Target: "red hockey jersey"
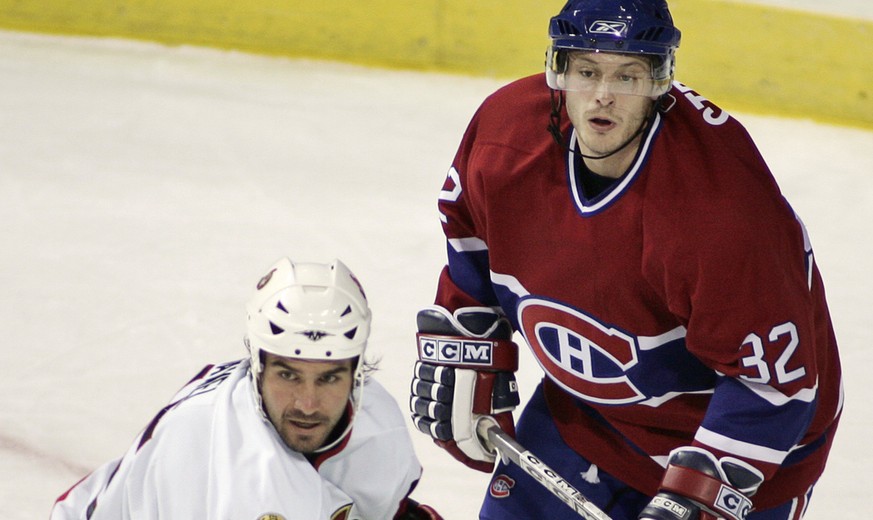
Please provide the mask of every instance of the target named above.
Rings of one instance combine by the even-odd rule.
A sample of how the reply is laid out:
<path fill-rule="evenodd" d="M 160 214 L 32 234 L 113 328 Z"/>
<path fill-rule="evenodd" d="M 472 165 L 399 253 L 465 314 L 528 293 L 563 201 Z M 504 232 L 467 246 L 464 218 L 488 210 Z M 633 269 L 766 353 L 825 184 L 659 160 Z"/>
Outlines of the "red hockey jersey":
<path fill-rule="evenodd" d="M 820 278 L 804 226 L 787 203 L 748 133 L 734 118 L 678 82 L 668 95 L 672 106 L 654 116 L 631 168 L 606 191 L 589 200 L 579 182 L 580 159 L 556 144 L 549 132 L 550 92 L 541 74 L 509 84 L 485 100 L 469 125 L 440 194 L 439 207 L 448 246 L 448 264 L 441 276 L 435 303 L 450 309 L 480 305 L 501 307 L 528 344 L 546 374 L 545 391 L 551 413 L 566 443 L 608 472 L 646 494 L 656 493 L 671 448 L 696 444 L 718 455 L 741 458 L 759 468 L 767 478 L 754 499 L 758 508 L 767 508 L 804 493 L 822 472 L 842 405 L 842 382 L 837 347 Z M 565 113 L 563 135 L 573 136 Z M 577 147 L 572 136 L 566 145 Z"/>

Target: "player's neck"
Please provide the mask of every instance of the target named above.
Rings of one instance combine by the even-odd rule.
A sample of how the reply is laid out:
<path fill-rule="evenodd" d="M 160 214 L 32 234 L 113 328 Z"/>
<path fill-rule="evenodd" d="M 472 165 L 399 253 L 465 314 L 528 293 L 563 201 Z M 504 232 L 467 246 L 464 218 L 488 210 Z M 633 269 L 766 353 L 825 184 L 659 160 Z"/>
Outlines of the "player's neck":
<path fill-rule="evenodd" d="M 639 137 L 635 142 L 630 143 L 628 146 L 611 156 L 601 159 L 583 158 L 585 165 L 591 172 L 601 176 L 616 179 L 622 176 L 630 167 L 635 157 L 639 144 L 638 144 Z"/>

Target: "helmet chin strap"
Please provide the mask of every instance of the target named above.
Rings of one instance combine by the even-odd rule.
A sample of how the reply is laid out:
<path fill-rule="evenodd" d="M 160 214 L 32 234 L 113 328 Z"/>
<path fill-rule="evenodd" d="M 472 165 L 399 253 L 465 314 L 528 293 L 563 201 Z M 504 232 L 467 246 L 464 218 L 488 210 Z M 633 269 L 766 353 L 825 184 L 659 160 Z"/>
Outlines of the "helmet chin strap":
<path fill-rule="evenodd" d="M 610 152 L 597 156 L 584 154 L 580 151 L 570 147 L 566 144 L 563 136 L 560 130 L 561 110 L 564 105 L 564 96 L 562 91 L 551 90 L 551 105 L 550 122 L 548 130 L 558 145 L 562 148 L 572 153 L 577 156 L 587 159 L 598 160 L 607 158 L 617 153 L 625 148 L 646 130 L 648 129 L 652 121 L 655 110 L 653 109 L 647 118 L 639 126 L 635 132 L 622 144 Z M 658 106 L 657 102 L 652 106 Z"/>

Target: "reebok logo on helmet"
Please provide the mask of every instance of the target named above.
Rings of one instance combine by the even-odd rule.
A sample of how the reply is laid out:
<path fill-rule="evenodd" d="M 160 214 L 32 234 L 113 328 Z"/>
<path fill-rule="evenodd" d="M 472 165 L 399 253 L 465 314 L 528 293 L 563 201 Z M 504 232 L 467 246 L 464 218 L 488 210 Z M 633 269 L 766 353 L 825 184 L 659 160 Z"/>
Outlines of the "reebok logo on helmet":
<path fill-rule="evenodd" d="M 625 36 L 627 32 L 628 27 L 626 23 L 621 21 L 615 21 L 597 20 L 591 24 L 588 30 L 590 33 L 599 34 L 610 34 L 619 37 Z"/>

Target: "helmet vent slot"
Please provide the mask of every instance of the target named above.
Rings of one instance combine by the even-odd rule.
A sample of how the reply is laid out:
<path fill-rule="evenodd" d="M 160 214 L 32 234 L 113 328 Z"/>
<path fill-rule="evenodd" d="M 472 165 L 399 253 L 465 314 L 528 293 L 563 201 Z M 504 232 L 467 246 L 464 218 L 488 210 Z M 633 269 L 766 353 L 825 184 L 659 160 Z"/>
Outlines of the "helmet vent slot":
<path fill-rule="evenodd" d="M 281 334 L 285 331 L 283 329 L 272 322 L 268 322 L 270 323 L 271 332 L 275 335 Z"/>
<path fill-rule="evenodd" d="M 557 22 L 559 34 L 566 35 L 577 35 L 582 32 L 571 23 L 562 19 Z"/>
<path fill-rule="evenodd" d="M 664 29 L 660 27 L 654 27 L 642 32 L 637 35 L 636 39 L 644 41 L 658 41 L 663 33 Z"/>
<path fill-rule="evenodd" d="M 351 313 L 352 311 L 351 307 L 349 306 L 347 306 L 343 312 L 342 311 L 341 317 L 343 317 Z"/>
<path fill-rule="evenodd" d="M 359 328 L 355 327 L 344 334 L 345 337 L 351 340 L 355 336 L 358 329 Z"/>
<path fill-rule="evenodd" d="M 277 308 L 283 312 L 287 314 L 289 313 L 287 309 L 284 306 L 281 301 L 278 301 L 276 305 Z"/>

